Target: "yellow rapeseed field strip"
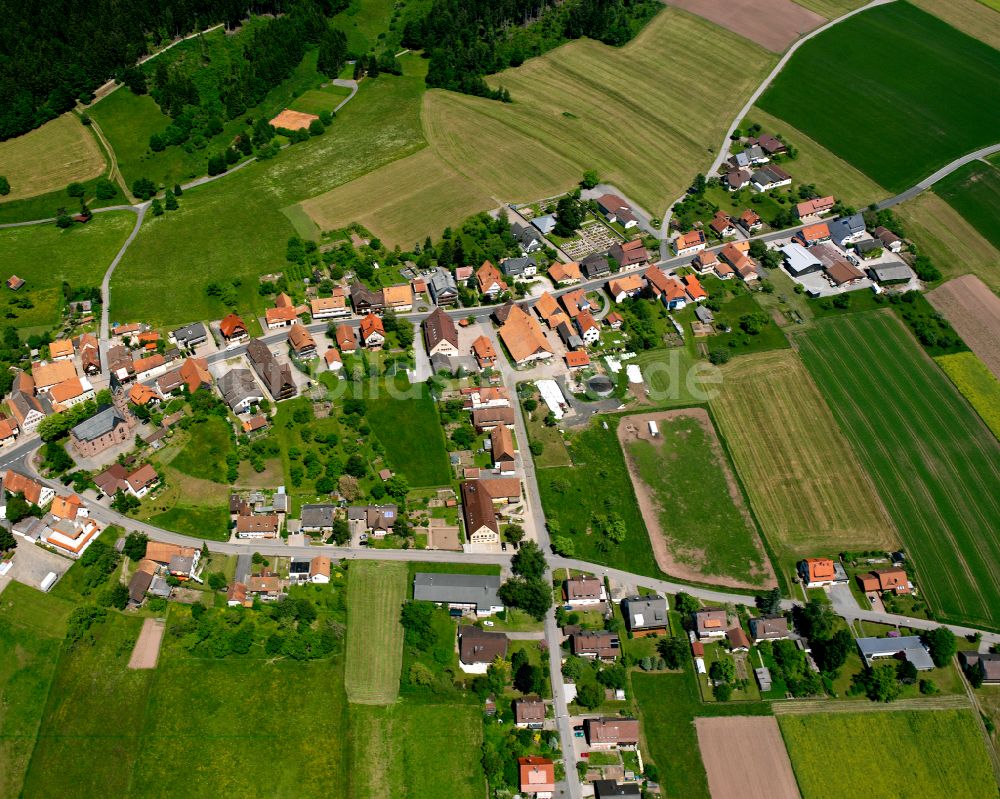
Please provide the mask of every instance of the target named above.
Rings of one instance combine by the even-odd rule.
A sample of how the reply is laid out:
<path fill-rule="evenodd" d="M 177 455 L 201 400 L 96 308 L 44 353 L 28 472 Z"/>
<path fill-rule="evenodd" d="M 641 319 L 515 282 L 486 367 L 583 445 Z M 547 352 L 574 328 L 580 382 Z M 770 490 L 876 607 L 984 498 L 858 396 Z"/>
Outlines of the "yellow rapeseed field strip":
<path fill-rule="evenodd" d="M 779 560 L 845 549 L 887 547 L 897 543 L 897 535 L 870 481 L 841 432 L 826 403 L 794 351 L 784 350 L 741 357 L 725 367 L 719 394 L 709 403 L 747 490 L 754 511 Z"/>
<path fill-rule="evenodd" d="M 1000 383 L 981 360 L 972 352 L 963 352 L 947 355 L 939 356 L 934 359 L 995 435 L 1000 439 Z"/>
<path fill-rule="evenodd" d="M 397 245 L 407 249 L 429 234 L 436 235 L 444 228 L 480 211 L 499 205 L 476 184 L 455 172 L 430 149 L 426 147 L 418 153 L 391 163 L 358 179 L 303 202 L 299 205 L 321 230 L 336 230 L 358 221 L 390 247 Z"/>
<path fill-rule="evenodd" d="M 94 137 L 73 114 L 67 113 L 26 134 L 0 143 L 0 175 L 7 177 L 12 191 L 0 201 L 9 201 L 33 196 L 64 188 L 71 182 L 88 180 L 103 174 L 105 167 L 105 159 Z"/>
<path fill-rule="evenodd" d="M 424 99 L 423 119 L 426 138 L 447 163 L 505 201 L 527 200 L 567 190 L 590 167 L 657 216 L 684 190 L 695 173 L 708 168 L 734 112 L 759 83 L 776 57 L 745 39 L 678 9 L 668 7 L 652 20 L 636 39 L 619 49 L 588 40 L 575 41 L 488 79 L 491 85 L 508 88 L 515 102 L 506 104 L 442 92 L 429 92 Z"/>
<path fill-rule="evenodd" d="M 955 210 L 937 195 L 928 191 L 898 206 L 895 211 L 905 224 L 907 237 L 919 243 L 921 252 L 931 257 L 946 278 L 972 273 L 996 291 L 1000 288 L 1000 252 Z"/>
<path fill-rule="evenodd" d="M 400 671 L 402 659 L 403 630 L 400 621 L 401 608 L 407 592 L 407 564 L 398 562 L 372 561 L 358 561 L 351 564 L 348 573 L 348 623 L 346 653 L 345 687 L 348 699 L 352 703 L 378 705 L 392 704 L 398 696 Z"/>

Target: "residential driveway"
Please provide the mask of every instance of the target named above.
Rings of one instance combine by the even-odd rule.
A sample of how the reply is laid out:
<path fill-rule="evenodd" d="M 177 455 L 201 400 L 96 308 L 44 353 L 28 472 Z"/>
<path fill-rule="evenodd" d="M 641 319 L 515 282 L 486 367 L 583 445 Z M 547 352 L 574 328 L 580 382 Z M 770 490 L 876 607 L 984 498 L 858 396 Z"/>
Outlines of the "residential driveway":
<path fill-rule="evenodd" d="M 849 618 L 856 618 L 861 610 L 848 585 L 844 584 L 839 584 L 828 587 L 827 592 L 836 613 Z"/>

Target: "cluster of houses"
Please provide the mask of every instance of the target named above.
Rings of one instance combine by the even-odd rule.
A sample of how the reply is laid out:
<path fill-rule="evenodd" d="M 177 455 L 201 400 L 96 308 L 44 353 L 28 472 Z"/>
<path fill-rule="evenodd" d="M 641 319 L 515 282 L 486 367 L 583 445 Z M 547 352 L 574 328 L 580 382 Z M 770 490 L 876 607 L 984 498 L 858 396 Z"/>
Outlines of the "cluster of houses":
<path fill-rule="evenodd" d="M 44 511 L 40 517 L 28 516 L 11 525 L 11 533 L 31 543 L 39 543 L 61 554 L 75 559 L 82 555 L 103 529 L 97 522 L 89 517 L 89 511 L 80 497 L 75 494 L 57 497 L 54 490 L 33 479 L 8 469 L 0 481 L 0 519 L 7 519 L 8 496 L 21 495 L 27 502 Z"/>
<path fill-rule="evenodd" d="M 266 494 L 262 491 L 252 491 L 246 494 L 231 493 L 229 503 L 230 522 L 236 537 L 242 539 L 274 539 L 279 538 L 283 522 L 290 507 L 290 500 L 282 485 L 272 494 Z"/>

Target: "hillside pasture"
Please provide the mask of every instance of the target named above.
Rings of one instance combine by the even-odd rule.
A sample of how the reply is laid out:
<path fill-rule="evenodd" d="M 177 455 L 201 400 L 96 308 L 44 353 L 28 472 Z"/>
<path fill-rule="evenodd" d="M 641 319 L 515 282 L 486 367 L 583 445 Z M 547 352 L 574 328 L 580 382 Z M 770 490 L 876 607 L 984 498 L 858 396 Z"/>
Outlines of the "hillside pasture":
<path fill-rule="evenodd" d="M 963 217 L 937 194 L 927 191 L 895 208 L 897 215 L 905 222 L 907 236 L 919 243 L 922 252 L 932 258 L 945 277 L 955 277 L 970 273 L 976 275 L 994 291 L 1000 290 L 1000 252 Z"/>
<path fill-rule="evenodd" d="M 768 587 L 776 584 L 754 522 L 745 504 L 742 492 L 719 442 L 710 418 L 704 409 L 693 408 L 630 416 L 619 419 L 618 435 L 658 565 L 667 574 L 689 580 L 742 587 Z M 655 437 L 650 434 L 648 426 L 653 421 L 659 426 Z"/>
<path fill-rule="evenodd" d="M 995 799 L 997 792 L 988 754 L 973 714 L 968 710 L 911 710 L 856 713 L 839 713 L 779 716 L 779 725 L 804 799 L 839 799 L 850 794 L 861 784 L 873 795 L 890 799 L 958 795 L 972 799 Z"/>
<path fill-rule="evenodd" d="M 872 478 L 892 519 L 896 522 L 925 597 L 939 617 L 1000 628 L 1000 535 L 995 524 L 1000 515 L 1000 444 L 950 382 L 891 312 L 876 312 L 821 320 L 800 339 L 802 357 L 841 427 Z"/>
<path fill-rule="evenodd" d="M 974 275 L 967 275 L 947 282 L 928 294 L 927 298 L 937 311 L 944 315 L 969 347 L 996 377 L 1000 380 L 1000 298 Z"/>
<path fill-rule="evenodd" d="M 439 91 L 427 92 L 423 110 L 425 136 L 443 160 L 502 201 L 527 201 L 565 191 L 578 181 L 583 170 L 593 168 L 655 215 L 684 190 L 694 172 L 705 168 L 730 122 L 732 110 L 756 87 L 774 61 L 774 56 L 749 41 L 678 9 L 668 8 L 658 14 L 635 39 L 620 49 L 580 39 L 487 79 L 491 85 L 509 89 L 514 102 L 507 104 Z M 622 91 L 621 75 L 628 75 L 628 91 Z"/>
<path fill-rule="evenodd" d="M 888 547 L 898 540 L 869 479 L 839 429 L 820 393 L 794 351 L 780 351 L 739 358 L 723 368 L 723 381 L 710 406 L 749 495 L 755 513 L 771 546 L 782 561 L 820 552 Z"/>
<path fill-rule="evenodd" d="M 348 618 L 345 684 L 348 700 L 353 703 L 372 705 L 388 705 L 395 701 L 399 691 L 399 680 L 402 657 L 403 630 L 400 621 L 400 612 L 407 593 L 407 565 L 403 563 L 379 561 L 356 561 L 351 564 L 348 573 Z"/>
<path fill-rule="evenodd" d="M 765 0 L 759 3 L 752 0 L 672 0 L 672 5 L 685 10 L 744 37 L 773 52 L 781 53 L 802 34 L 823 24 L 825 18 L 819 14 L 789 0 Z"/>
<path fill-rule="evenodd" d="M 454 170 L 437 156 L 433 150 L 426 148 L 415 154 L 389 164 L 369 174 L 303 202 L 299 205 L 318 227 L 325 231 L 341 229 L 354 222 L 359 222 L 390 247 L 397 245 L 408 249 L 431 233 L 435 233 L 468 217 L 499 204 L 475 183 Z"/>
<path fill-rule="evenodd" d="M 957 211 L 984 237 L 995 247 L 1000 248 L 1000 168 L 984 162 L 972 162 L 962 167 L 935 184 L 935 192 Z"/>
<path fill-rule="evenodd" d="M 78 116 L 67 113 L 26 134 L 0 142 L 0 174 L 8 179 L 11 189 L 9 194 L 0 198 L 0 204 L 62 189 L 72 182 L 83 182 L 103 174 L 106 166 L 105 157 L 93 134 L 82 125 Z M 68 206 L 75 206 L 77 200 L 67 197 L 64 203 Z"/>
<path fill-rule="evenodd" d="M 891 191 L 902 191 L 959 156 L 997 141 L 995 119 L 981 99 L 1000 94 L 1000 53 L 904 1 L 873 7 L 827 30 L 798 49 L 757 103 L 765 110 L 796 127 Z M 837 108 L 837 113 L 815 113 L 816 108 Z M 817 80 L 822 74 L 836 78 Z M 806 92 L 810 102 L 801 102 Z"/>

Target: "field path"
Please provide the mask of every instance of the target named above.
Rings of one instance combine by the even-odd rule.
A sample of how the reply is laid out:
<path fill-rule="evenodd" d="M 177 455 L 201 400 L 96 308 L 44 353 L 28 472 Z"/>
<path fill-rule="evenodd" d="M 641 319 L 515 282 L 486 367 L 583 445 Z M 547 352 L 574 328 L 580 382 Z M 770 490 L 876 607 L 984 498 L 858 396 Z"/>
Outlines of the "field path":
<path fill-rule="evenodd" d="M 105 136 L 97 121 L 91 118 L 90 128 L 101 144 L 108 156 L 110 167 L 108 179 L 116 183 L 122 191 L 125 199 L 135 203 L 136 199 L 129 189 L 120 171 L 116 154 L 112 146 L 109 141 Z"/>
<path fill-rule="evenodd" d="M 947 695 L 936 697 L 923 697 L 897 700 L 891 703 L 878 703 L 861 699 L 854 701 L 832 701 L 828 699 L 798 700 L 783 702 L 774 702 L 772 706 L 775 715 L 802 715 L 838 713 L 858 713 L 915 710 L 935 710 L 966 709 L 972 707 L 969 698 L 964 695 Z"/>

